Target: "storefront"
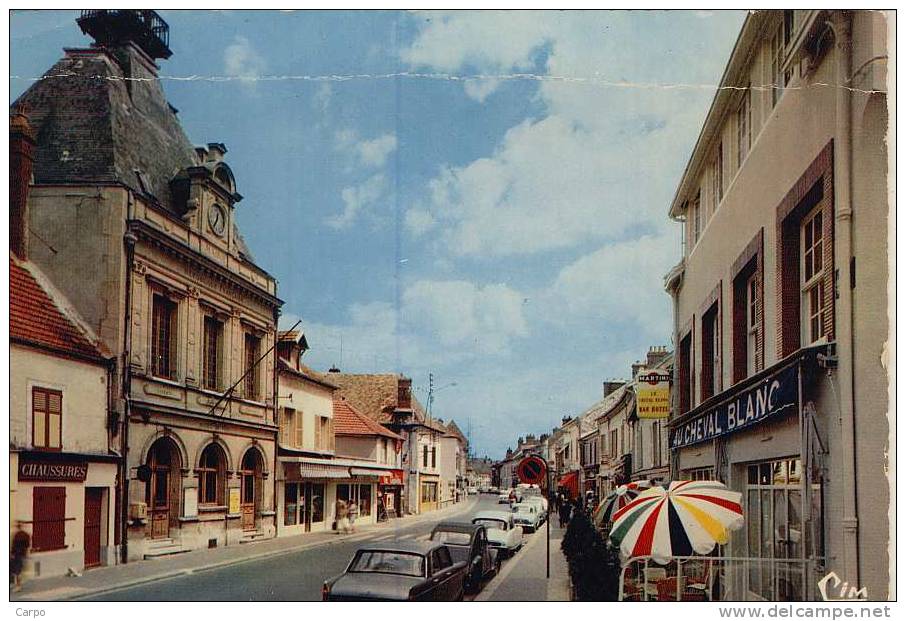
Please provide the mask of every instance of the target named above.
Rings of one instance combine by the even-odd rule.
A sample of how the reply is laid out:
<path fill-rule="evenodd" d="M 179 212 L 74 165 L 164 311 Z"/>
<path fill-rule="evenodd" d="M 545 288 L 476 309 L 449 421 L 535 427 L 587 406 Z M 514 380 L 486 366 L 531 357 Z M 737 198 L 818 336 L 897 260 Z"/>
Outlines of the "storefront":
<path fill-rule="evenodd" d="M 13 528 L 21 528 L 31 535 L 31 553 L 26 571 L 37 577 L 64 575 L 70 567 L 79 570 L 116 563 L 115 517 L 117 458 L 113 456 L 71 453 L 49 453 L 34 451 L 10 453 L 12 492 L 11 516 Z"/>
<path fill-rule="evenodd" d="M 354 502 L 358 508 L 357 524 L 374 524 L 377 520 L 377 513 L 375 501 L 377 494 L 377 477 L 365 475 L 354 472 L 354 480 L 366 479 L 366 482 L 337 482 L 336 487 L 336 499 L 345 501 L 348 505 Z M 350 471 L 356 471 L 353 467 Z"/>
<path fill-rule="evenodd" d="M 404 474 L 402 470 L 398 469 L 394 469 L 387 475 L 380 476 L 378 483 L 378 519 L 391 518 L 399 517 L 402 513 L 402 497 Z M 384 516 L 382 516 L 380 507 L 383 508 Z"/>
<path fill-rule="evenodd" d="M 278 510 L 281 520 L 278 536 L 289 536 L 312 532 L 319 532 L 330 529 L 333 519 L 338 482 L 349 480 L 349 468 L 326 463 L 310 463 L 303 458 L 281 457 L 283 469 L 283 480 L 278 482 Z"/>
<path fill-rule="evenodd" d="M 828 454 L 827 433 L 829 421 L 821 417 L 827 398 L 826 371 L 819 366 L 826 353 L 823 346 L 803 350 L 709 400 L 670 424 L 670 441 L 675 479 L 719 480 L 743 495 L 745 525 L 719 553 L 723 557 L 742 560 L 727 563 L 722 581 L 722 599 L 802 600 L 815 598 L 815 586 L 826 570 L 825 513 L 830 477 L 825 476 Z"/>
<path fill-rule="evenodd" d="M 439 506 L 439 477 L 435 475 L 420 474 L 419 513 L 436 510 Z"/>

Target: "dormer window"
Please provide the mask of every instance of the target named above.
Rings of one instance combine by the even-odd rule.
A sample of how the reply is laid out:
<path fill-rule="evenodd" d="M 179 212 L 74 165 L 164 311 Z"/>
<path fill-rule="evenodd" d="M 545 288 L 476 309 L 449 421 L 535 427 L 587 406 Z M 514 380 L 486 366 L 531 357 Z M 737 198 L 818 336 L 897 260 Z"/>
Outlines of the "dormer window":
<path fill-rule="evenodd" d="M 214 177 L 216 181 L 232 194 L 235 190 L 235 185 L 233 177 L 231 173 L 227 167 L 223 165 L 217 167 L 214 173 Z"/>

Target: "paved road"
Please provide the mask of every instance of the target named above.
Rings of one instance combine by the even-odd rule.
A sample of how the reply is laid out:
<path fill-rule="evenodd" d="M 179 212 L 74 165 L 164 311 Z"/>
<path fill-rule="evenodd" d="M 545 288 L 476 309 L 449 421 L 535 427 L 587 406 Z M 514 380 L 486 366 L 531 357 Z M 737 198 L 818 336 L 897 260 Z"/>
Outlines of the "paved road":
<path fill-rule="evenodd" d="M 338 540 L 318 547 L 274 557 L 260 559 L 215 569 L 203 570 L 86 598 L 85 601 L 320 601 L 320 589 L 324 580 L 342 572 L 356 549 L 363 543 L 395 539 L 427 539 L 435 522 L 430 519 L 413 524 L 402 525 L 390 531 L 383 529 L 355 541 Z M 444 520 L 467 519 L 477 510 L 498 508 L 495 496 L 483 495 L 476 506 L 470 506 L 459 512 L 445 515 Z M 506 562 L 502 574 L 506 575 L 506 564 L 520 563 L 521 553 Z M 526 543 L 533 537 L 543 537 L 543 531 L 535 535 L 527 535 Z M 494 586 L 492 581 L 486 588 Z"/>

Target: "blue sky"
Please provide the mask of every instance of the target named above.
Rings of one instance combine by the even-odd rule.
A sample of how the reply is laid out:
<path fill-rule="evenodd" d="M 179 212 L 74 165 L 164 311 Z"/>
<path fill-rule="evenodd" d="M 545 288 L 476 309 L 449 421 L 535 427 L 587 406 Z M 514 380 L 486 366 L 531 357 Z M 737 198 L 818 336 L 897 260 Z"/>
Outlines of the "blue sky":
<path fill-rule="evenodd" d="M 349 372 L 402 372 L 411 376 L 424 402 L 428 372 L 435 374 L 434 414 L 470 430 L 476 453 L 499 457 L 521 435 L 549 431 L 562 416 L 580 413 L 600 397 L 602 379 L 625 376 L 650 345 L 670 344 L 671 307 L 661 277 L 679 258 L 679 226 L 666 218 L 667 209 L 744 18 L 744 12 L 331 12 L 161 11 L 170 26 L 171 59 L 160 62 L 165 91 L 194 143 L 224 142 L 244 200 L 237 206 L 238 223 L 259 264 L 277 277 L 286 322 L 301 318 L 310 346 L 308 364 L 323 370 L 334 364 Z M 63 47 L 87 46 L 71 11 L 14 12 L 11 19 L 11 102 L 61 56 Z"/>

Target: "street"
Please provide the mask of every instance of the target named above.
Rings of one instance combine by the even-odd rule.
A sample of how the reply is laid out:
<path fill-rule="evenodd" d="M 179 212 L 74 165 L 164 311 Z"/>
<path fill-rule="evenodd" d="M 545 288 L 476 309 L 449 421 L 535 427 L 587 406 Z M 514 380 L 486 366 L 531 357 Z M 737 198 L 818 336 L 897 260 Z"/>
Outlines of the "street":
<path fill-rule="evenodd" d="M 317 601 L 321 599 L 320 590 L 325 580 L 342 572 L 358 547 L 363 544 L 397 539 L 408 540 L 427 540 L 436 521 L 428 519 L 412 524 L 371 532 L 362 537 L 344 538 L 312 548 L 266 558 L 249 560 L 220 568 L 188 570 L 182 575 L 79 599 L 85 601 Z M 512 558 L 504 561 L 500 575 L 488 581 L 480 593 L 466 596 L 466 600 L 493 601 L 530 600 L 544 599 L 545 565 L 544 539 L 546 535 L 543 527 L 536 533 L 525 535 L 523 549 Z M 480 495 L 477 502 L 467 501 L 462 510 L 447 514 L 442 519 L 448 521 L 467 521 L 476 511 L 503 509 L 503 505 L 497 505 L 495 495 Z M 554 527 L 552 531 L 552 560 L 563 558 L 558 545 L 562 531 Z"/>

